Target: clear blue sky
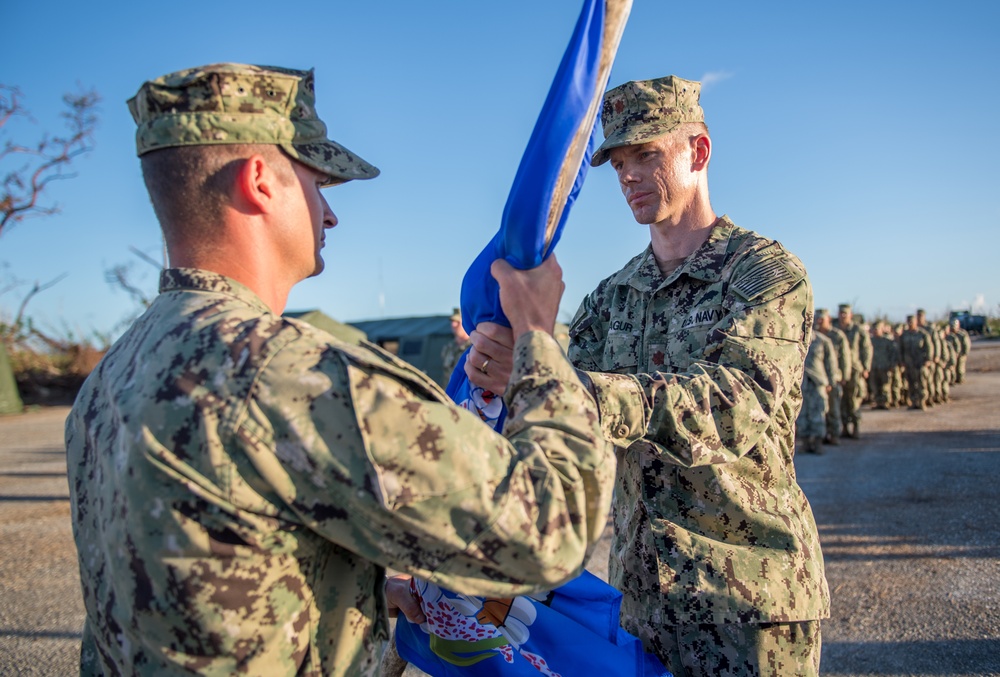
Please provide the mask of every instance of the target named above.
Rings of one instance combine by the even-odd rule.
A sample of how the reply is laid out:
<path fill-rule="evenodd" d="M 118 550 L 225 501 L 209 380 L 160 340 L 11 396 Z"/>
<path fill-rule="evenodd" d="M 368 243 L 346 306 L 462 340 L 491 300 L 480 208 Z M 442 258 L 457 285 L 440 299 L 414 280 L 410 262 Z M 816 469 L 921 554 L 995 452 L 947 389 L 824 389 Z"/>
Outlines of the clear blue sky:
<path fill-rule="evenodd" d="M 76 164 L 77 178 L 53 185 L 47 197 L 63 208 L 59 215 L 25 221 L 0 238 L 2 276 L 43 283 L 67 272 L 69 277 L 31 301 L 29 315 L 54 332 L 109 333 L 135 308 L 128 296 L 104 282 L 105 269 L 129 262 L 137 282 L 155 291 L 157 272 L 128 251 L 130 246 L 160 258 L 159 233 L 134 154 L 134 126 L 124 103 L 146 79 L 204 63 L 232 61 L 317 69 L 318 108 L 333 137 L 381 168 L 383 176 L 326 191 L 341 224 L 327 238 L 325 274 L 294 289 L 288 309 L 318 308 L 343 321 L 451 312 L 464 270 L 496 230 L 515 170 L 581 5 L 579 0 L 313 2 L 38 2 L 6 3 L 0 81 L 20 88 L 37 124 L 8 125 L 5 136 L 27 141 L 58 127 L 62 93 L 94 86 L 103 97 L 96 151 Z M 859 312 L 901 318 L 921 306 L 934 318 L 955 307 L 997 313 L 1000 296 L 1000 4 L 991 0 L 935 2 L 678 2 L 636 0 L 609 84 L 670 74 L 704 81 L 702 100 L 715 145 L 709 180 L 714 208 L 739 224 L 779 240 L 804 260 L 820 307 L 851 300 Z M 609 167 L 591 170 L 558 250 L 567 286 L 560 317 L 568 321 L 584 295 L 648 243 L 648 229 L 634 222 Z M 27 287 L 0 295 L 0 308 L 9 318 Z"/>

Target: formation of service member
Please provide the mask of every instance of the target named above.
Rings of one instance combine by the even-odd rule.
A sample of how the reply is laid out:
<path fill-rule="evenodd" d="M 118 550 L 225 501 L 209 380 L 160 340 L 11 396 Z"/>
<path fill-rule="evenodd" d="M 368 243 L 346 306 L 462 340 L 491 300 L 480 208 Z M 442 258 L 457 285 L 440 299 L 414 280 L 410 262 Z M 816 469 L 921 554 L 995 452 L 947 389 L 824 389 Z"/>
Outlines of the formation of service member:
<path fill-rule="evenodd" d="M 943 374 L 943 366 L 946 359 L 940 336 L 928 322 L 925 309 L 917 308 L 916 317 L 919 328 L 929 337 L 932 347 L 932 355 L 930 363 L 927 368 L 928 378 L 927 403 L 931 406 L 942 403 L 943 399 L 943 390 L 942 386 Z"/>
<path fill-rule="evenodd" d="M 908 315 L 906 321 L 906 328 L 899 337 L 900 356 L 904 366 L 907 385 L 907 390 L 910 403 L 910 409 L 926 409 L 928 401 L 928 391 L 929 369 L 933 356 L 933 345 L 930 337 L 925 331 L 921 329 L 915 315 Z"/>
<path fill-rule="evenodd" d="M 845 392 L 853 370 L 853 360 L 847 336 L 839 329 L 833 325 L 829 309 L 819 307 L 816 311 L 816 327 L 830 339 L 834 345 L 840 377 L 834 384 L 829 399 L 829 408 L 827 414 L 825 444 L 834 445 L 839 445 L 842 427 L 842 404 Z"/>
<path fill-rule="evenodd" d="M 954 319 L 950 323 L 947 337 L 952 345 L 956 355 L 956 362 L 953 383 L 957 384 L 961 384 L 965 381 L 967 357 L 971 349 L 971 339 L 967 331 L 962 328 L 958 319 Z"/>
<path fill-rule="evenodd" d="M 794 424 L 801 406 L 803 365 L 812 329 L 812 290 L 802 263 L 779 244 L 715 215 L 709 200 L 707 171 L 713 147 L 699 102 L 700 83 L 669 76 L 654 80 L 629 82 L 606 93 L 602 114 L 605 140 L 592 157 L 594 167 L 610 161 L 636 222 L 648 224 L 652 244 L 585 298 L 571 325 L 569 355 L 598 399 L 602 431 L 619 449 L 609 581 L 624 593 L 620 621 L 676 675 L 769 675 L 778 664 L 785 674 L 817 675 L 820 657 L 820 619 L 829 615 L 829 596 L 816 526 L 810 507 L 794 476 Z M 503 357 L 508 339 L 493 324 L 474 330 L 470 365 Z M 488 389 L 504 385 L 491 363 L 488 375 L 466 368 L 472 382 Z"/>
<path fill-rule="evenodd" d="M 840 380 L 840 371 L 837 362 L 836 350 L 831 340 L 817 328 L 817 321 L 814 316 L 814 329 L 804 364 L 802 408 L 796 422 L 797 435 L 804 440 L 806 451 L 812 453 L 822 453 L 822 444 L 826 434 L 826 418 L 829 407 L 829 399 L 835 383 Z"/>
<path fill-rule="evenodd" d="M 864 385 L 871 369 L 872 355 L 871 339 L 868 332 L 861 323 L 854 320 L 851 304 L 839 304 L 836 326 L 847 338 L 852 361 L 851 371 L 846 380 L 841 406 L 841 436 L 858 439 L 861 414 L 861 404 L 864 397 Z"/>
<path fill-rule="evenodd" d="M 899 347 L 891 328 L 887 322 L 879 320 L 874 323 L 871 340 L 872 350 L 872 359 L 870 377 L 870 388 L 875 409 L 885 410 L 895 405 L 892 390 L 892 383 L 893 373 L 898 367 L 900 363 L 900 356 Z"/>
<path fill-rule="evenodd" d="M 454 341 L 448 342 L 442 349 L 443 385 L 446 386 L 460 358 L 471 345 L 469 337 L 463 326 L 460 308 L 454 308 L 450 321 Z"/>
<path fill-rule="evenodd" d="M 137 147 L 150 197 L 162 229 L 172 267 L 162 273 L 158 298 L 115 344 L 85 383 L 67 420 L 66 437 L 73 522 L 86 612 L 80 674 L 374 675 L 387 625 L 384 567 L 393 567 L 467 594 L 508 596 L 558 585 L 581 572 L 586 553 L 601 535 L 611 498 L 615 455 L 602 437 L 594 401 L 551 335 L 563 286 L 555 259 L 531 271 L 515 272 L 501 260 L 494 264 L 501 300 L 515 337 L 508 397 L 507 439 L 452 403 L 438 386 L 414 368 L 371 345 L 347 346 L 316 327 L 280 316 L 292 285 L 321 271 L 325 232 L 338 223 L 320 188 L 376 176 L 379 170 L 332 140 L 315 111 L 313 71 L 219 63 L 171 74 L 145 83 L 128 105 L 138 126 Z"/>

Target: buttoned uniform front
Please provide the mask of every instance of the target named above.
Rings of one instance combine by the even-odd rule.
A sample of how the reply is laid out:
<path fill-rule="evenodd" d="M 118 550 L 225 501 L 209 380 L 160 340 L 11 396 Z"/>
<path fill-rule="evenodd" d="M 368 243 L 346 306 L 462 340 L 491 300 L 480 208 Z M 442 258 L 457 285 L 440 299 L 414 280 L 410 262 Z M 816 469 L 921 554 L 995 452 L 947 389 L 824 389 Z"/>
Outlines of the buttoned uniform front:
<path fill-rule="evenodd" d="M 779 244 L 739 227 L 724 216 L 716 221 L 705 243 L 664 279 L 649 248 L 604 281 L 583 302 L 570 327 L 569 359 L 593 381 L 605 435 L 620 448 L 613 516 L 615 527 L 609 570 L 610 582 L 623 591 L 622 626 L 641 637 L 650 635 L 642 629 L 687 624 L 759 623 L 817 619 L 829 616 L 829 598 L 817 530 L 811 509 L 794 476 L 794 423 L 800 407 L 803 364 L 812 325 L 812 291 L 802 264 Z"/>
<path fill-rule="evenodd" d="M 453 404 L 438 386 L 417 370 L 374 346 L 349 346 L 310 325 L 276 315 L 248 288 L 219 274 L 195 269 L 168 269 L 161 277 L 161 292 L 147 312 L 118 340 L 84 384 L 66 424 L 72 517 L 86 610 L 81 675 L 130 674 L 372 675 L 377 671 L 379 641 L 385 638 L 384 568 L 391 567 L 468 594 L 509 596 L 560 584 L 581 571 L 586 551 L 602 534 L 614 474 L 611 448 L 600 437 L 595 406 L 553 338 L 529 331 L 516 342 L 505 439 Z"/>

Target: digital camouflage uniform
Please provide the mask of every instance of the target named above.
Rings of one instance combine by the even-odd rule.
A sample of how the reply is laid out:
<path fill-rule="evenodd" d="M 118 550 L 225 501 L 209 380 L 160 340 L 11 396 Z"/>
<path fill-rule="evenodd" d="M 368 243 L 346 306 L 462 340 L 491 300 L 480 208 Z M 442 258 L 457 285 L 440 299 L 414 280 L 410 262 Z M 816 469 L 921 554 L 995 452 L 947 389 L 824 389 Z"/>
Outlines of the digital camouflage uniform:
<path fill-rule="evenodd" d="M 852 362 L 850 374 L 846 381 L 846 385 L 842 394 L 841 415 L 842 433 L 848 432 L 856 437 L 861 418 L 861 406 L 864 394 L 864 387 L 865 373 L 871 370 L 872 356 L 872 346 L 869 332 L 858 322 L 853 322 L 846 326 L 842 326 L 838 323 L 837 328 L 844 333 L 847 339 Z"/>
<path fill-rule="evenodd" d="M 770 623 L 790 624 L 777 632 L 809 633 L 791 652 L 772 644 L 790 667 L 805 644 L 815 649 L 815 667 L 795 665 L 794 672 L 814 673 L 818 665 L 818 620 L 829 615 L 829 598 L 816 526 L 809 504 L 796 481 L 794 465 L 794 423 L 800 408 L 803 365 L 812 325 L 812 291 L 802 264 L 779 244 L 734 225 L 727 217 L 719 218 L 706 242 L 663 280 L 650 247 L 604 281 L 583 302 L 571 325 L 569 356 L 577 367 L 588 372 L 598 397 L 602 430 L 620 448 L 613 516 L 615 529 L 609 568 L 610 582 L 623 591 L 621 624 L 666 661 L 673 660 L 666 649 L 680 634 L 700 636 L 694 643 L 710 646 L 722 635 L 770 631 Z M 717 656 L 739 674 L 744 656 Z"/>
<path fill-rule="evenodd" d="M 845 334 L 835 326 L 831 326 L 825 333 L 834 345 L 841 377 L 840 381 L 835 384 L 829 400 L 830 405 L 827 415 L 827 435 L 830 441 L 835 443 L 839 439 L 842 427 L 842 410 L 843 394 L 845 390 L 845 384 L 851 377 L 853 369 L 853 359 L 851 355 L 849 342 Z"/>
<path fill-rule="evenodd" d="M 871 336 L 872 350 L 872 365 L 870 374 L 873 397 L 876 408 L 884 409 L 893 404 L 891 391 L 892 381 L 892 374 L 900 361 L 898 345 L 894 339 L 887 336 Z"/>
<path fill-rule="evenodd" d="M 939 368 L 943 355 L 939 337 L 931 325 L 927 321 L 924 309 L 917 309 L 917 318 L 919 327 L 927 336 L 930 342 L 932 355 L 930 361 L 924 368 L 927 373 L 925 394 L 926 398 L 926 403 L 929 407 L 941 402 L 941 393 L 939 373 Z"/>
<path fill-rule="evenodd" d="M 340 675 L 371 674 L 377 665 L 377 640 L 385 638 L 384 567 L 409 572 L 451 589 L 477 595 L 510 595 L 563 582 L 581 570 L 585 550 L 600 534 L 614 466 L 597 432 L 594 407 L 553 338 L 536 332 L 517 341 L 507 441 L 457 406 L 421 372 L 372 345 L 353 348 L 306 324 L 274 315 L 250 290 L 227 278 L 204 271 L 172 268 L 163 274 L 160 297 L 114 346 L 85 384 L 66 424 L 71 494 L 87 619 L 84 642 L 85 674 L 125 672 L 152 675 L 180 674 L 186 669 L 212 673 Z"/>
<path fill-rule="evenodd" d="M 929 335 L 919 327 L 915 329 L 906 328 L 899 338 L 900 356 L 904 366 L 911 408 L 918 408 L 922 409 L 926 407 L 928 396 L 928 375 L 927 365 L 933 356 L 933 350 Z"/>
<path fill-rule="evenodd" d="M 390 567 L 472 595 L 508 596 L 557 585 L 580 573 L 587 550 L 600 537 L 609 505 L 614 474 L 612 449 L 602 438 L 595 404 L 553 338 L 534 331 L 517 339 L 507 398 L 509 410 L 504 438 L 458 407 L 423 373 L 370 344 L 349 346 L 314 326 L 275 314 L 253 291 L 231 279 L 207 270 L 176 268 L 162 272 L 159 297 L 113 346 L 87 379 L 65 424 L 71 510 L 86 615 L 81 654 L 82 675 L 374 675 L 387 627 L 384 570 Z M 227 64 L 177 73 L 146 84 L 131 103 L 137 121 L 139 153 L 169 145 L 199 145 L 200 137 L 287 144 L 334 179 L 371 177 L 378 171 L 318 137 L 300 136 L 294 126 L 305 116 L 305 132 L 322 125 L 312 111 L 312 73 Z"/>
<path fill-rule="evenodd" d="M 971 338 L 967 331 L 960 327 L 951 326 L 949 336 L 954 342 L 956 349 L 955 383 L 960 384 L 965 381 L 967 357 L 971 349 Z"/>
<path fill-rule="evenodd" d="M 441 353 L 444 385 L 448 382 L 460 358 L 471 345 L 471 341 L 468 340 L 462 343 L 458 343 L 454 341 L 449 341 L 442 349 Z"/>
<path fill-rule="evenodd" d="M 939 366 L 940 392 L 941 402 L 948 402 L 950 399 L 950 386 L 953 380 L 952 373 L 955 367 L 956 359 L 954 348 L 951 342 L 948 340 L 947 333 L 943 328 L 935 328 L 934 330 L 938 338 L 939 344 L 941 348 L 941 361 Z"/>
<path fill-rule="evenodd" d="M 832 341 L 821 332 L 814 330 L 804 364 L 804 374 L 802 387 L 803 397 L 803 405 L 796 422 L 797 436 L 805 440 L 807 450 L 816 453 L 821 452 L 822 441 L 826 434 L 826 415 L 829 408 L 829 389 L 839 373 L 839 369 L 836 362 L 836 354 Z"/>

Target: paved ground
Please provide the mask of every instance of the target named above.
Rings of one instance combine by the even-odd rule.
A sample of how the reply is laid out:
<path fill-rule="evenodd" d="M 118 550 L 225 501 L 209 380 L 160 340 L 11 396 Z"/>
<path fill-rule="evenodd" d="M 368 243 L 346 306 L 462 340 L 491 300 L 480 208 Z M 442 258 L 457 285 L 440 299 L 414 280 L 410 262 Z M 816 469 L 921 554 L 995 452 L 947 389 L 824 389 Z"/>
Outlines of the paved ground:
<path fill-rule="evenodd" d="M 821 532 L 833 602 L 833 617 L 824 624 L 823 675 L 844 675 L 1000 675 L 1000 342 L 977 342 L 970 360 L 969 382 L 954 391 L 954 402 L 925 412 L 866 411 L 860 441 L 849 441 L 821 456 L 797 456 L 799 478 L 814 507 Z M 0 419 L 0 675 L 74 675 L 83 616 L 70 523 L 61 431 L 67 408 L 49 408 Z M 596 555 L 593 570 L 602 575 L 604 556 Z"/>

